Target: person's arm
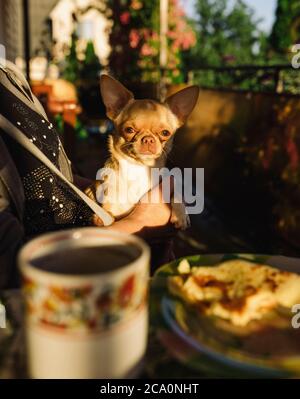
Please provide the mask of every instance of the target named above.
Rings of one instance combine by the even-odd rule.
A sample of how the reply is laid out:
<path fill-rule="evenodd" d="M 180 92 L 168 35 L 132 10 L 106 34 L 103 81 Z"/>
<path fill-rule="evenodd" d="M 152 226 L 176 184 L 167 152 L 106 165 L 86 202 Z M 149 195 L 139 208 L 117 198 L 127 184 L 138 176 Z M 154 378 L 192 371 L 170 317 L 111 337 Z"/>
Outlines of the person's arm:
<path fill-rule="evenodd" d="M 22 226 L 19 220 L 13 214 L 10 207 L 6 190 L 0 179 L 0 290 L 16 284 L 17 273 L 16 270 L 16 256 L 19 249 L 23 242 L 24 234 Z"/>
<path fill-rule="evenodd" d="M 145 195 L 128 216 L 118 221 L 107 227 L 102 227 L 108 230 L 114 230 L 132 234 L 136 234 L 148 241 L 162 241 L 167 238 L 174 236 L 175 228 L 170 222 L 171 212 L 171 208 L 170 204 L 164 202 L 162 194 L 162 185 L 160 184 L 152 189 L 153 198 L 158 198 L 159 201 L 152 203 L 146 200 L 149 197 L 147 192 Z M 95 225 L 99 226 L 103 226 L 101 220 L 95 218 Z M 171 193 L 173 190 L 173 181 L 171 181 Z M 158 196 L 153 192 L 158 191 Z"/>

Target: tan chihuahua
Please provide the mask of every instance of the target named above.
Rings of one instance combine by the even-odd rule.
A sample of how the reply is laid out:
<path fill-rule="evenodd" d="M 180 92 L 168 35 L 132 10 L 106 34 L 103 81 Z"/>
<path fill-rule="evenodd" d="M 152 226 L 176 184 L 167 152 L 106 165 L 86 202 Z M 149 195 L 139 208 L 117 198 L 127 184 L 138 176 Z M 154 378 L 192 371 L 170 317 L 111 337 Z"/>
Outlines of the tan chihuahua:
<path fill-rule="evenodd" d="M 113 121 L 115 128 L 114 134 L 109 137 L 109 148 L 111 156 L 97 178 L 96 184 L 86 190 L 86 194 L 101 203 L 104 209 L 117 219 L 127 215 L 134 207 L 145 193 L 152 189 L 151 172 L 152 168 L 161 168 L 165 166 L 167 156 L 171 149 L 174 135 L 177 129 L 184 123 L 196 104 L 200 89 L 196 86 L 188 87 L 168 97 L 163 104 L 149 99 L 135 100 L 133 94 L 118 81 L 107 75 L 102 75 L 100 85 L 102 98 L 106 108 L 107 116 Z M 183 203 L 176 203 L 172 201 L 172 208 L 171 221 L 177 228 L 186 229 L 189 225 L 189 219 Z M 106 173 L 110 170 L 115 173 Z"/>

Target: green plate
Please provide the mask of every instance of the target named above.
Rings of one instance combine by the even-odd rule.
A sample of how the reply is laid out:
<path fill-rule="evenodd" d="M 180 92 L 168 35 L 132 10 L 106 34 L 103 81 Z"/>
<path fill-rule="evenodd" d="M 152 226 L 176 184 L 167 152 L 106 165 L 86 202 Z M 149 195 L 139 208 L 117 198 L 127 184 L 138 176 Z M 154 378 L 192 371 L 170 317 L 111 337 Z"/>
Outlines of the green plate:
<path fill-rule="evenodd" d="M 242 254 L 219 254 L 217 255 L 198 255 L 181 258 L 163 266 L 156 272 L 151 284 L 150 306 L 151 324 L 156 330 L 160 340 L 178 360 L 194 370 L 217 377 L 233 377 L 244 378 L 251 377 L 274 378 L 286 378 L 300 375 L 300 351 L 295 355 L 272 357 L 266 353 L 258 355 L 243 349 L 242 340 L 239 335 L 229 333 L 220 319 L 202 316 L 196 313 L 181 300 L 171 295 L 167 287 L 167 277 L 178 274 L 177 267 L 182 259 L 187 259 L 191 266 L 213 266 L 223 261 L 238 258 L 257 263 L 261 263 L 289 271 L 299 273 L 300 269 L 300 259 L 277 256 Z M 299 334 L 300 341 L 300 330 L 294 330 L 291 324 L 288 328 L 288 334 Z M 272 340 L 272 336 L 266 338 Z M 287 315 L 292 318 L 293 314 Z"/>

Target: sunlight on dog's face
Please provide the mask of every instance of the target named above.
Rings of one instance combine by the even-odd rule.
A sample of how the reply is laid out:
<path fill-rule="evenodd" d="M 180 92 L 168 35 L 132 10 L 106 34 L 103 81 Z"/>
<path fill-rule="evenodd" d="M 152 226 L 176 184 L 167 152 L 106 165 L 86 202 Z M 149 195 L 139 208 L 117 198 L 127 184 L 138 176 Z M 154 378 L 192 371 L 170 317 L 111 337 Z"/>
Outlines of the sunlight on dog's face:
<path fill-rule="evenodd" d="M 179 126 L 178 120 L 172 112 L 164 105 L 151 100 L 134 100 L 122 111 L 115 121 L 116 128 L 118 134 L 114 142 L 124 154 L 146 164 L 168 153 L 170 149 L 174 133 Z"/>
<path fill-rule="evenodd" d="M 167 98 L 166 102 L 162 104 L 152 100 L 135 100 L 132 93 L 126 89 L 123 85 L 114 79 L 107 75 L 102 75 L 100 87 L 103 100 L 106 107 L 107 115 L 114 123 L 116 129 L 112 139 L 113 146 L 113 150 L 117 151 L 119 155 L 130 158 L 145 165 L 153 165 L 154 161 L 163 156 L 167 155 L 171 148 L 174 134 L 178 127 L 182 125 L 193 109 L 198 99 L 199 89 L 195 86 L 188 87 Z"/>

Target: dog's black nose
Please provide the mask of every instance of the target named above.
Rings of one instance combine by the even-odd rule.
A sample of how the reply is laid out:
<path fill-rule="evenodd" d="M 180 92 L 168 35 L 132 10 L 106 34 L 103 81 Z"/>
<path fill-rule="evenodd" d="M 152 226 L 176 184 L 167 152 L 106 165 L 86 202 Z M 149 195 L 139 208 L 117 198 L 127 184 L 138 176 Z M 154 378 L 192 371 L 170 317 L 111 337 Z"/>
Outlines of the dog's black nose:
<path fill-rule="evenodd" d="M 155 142 L 155 140 L 153 136 L 149 135 L 145 136 L 141 139 L 142 144 L 143 143 L 144 144 L 154 144 Z"/>

